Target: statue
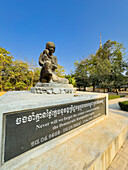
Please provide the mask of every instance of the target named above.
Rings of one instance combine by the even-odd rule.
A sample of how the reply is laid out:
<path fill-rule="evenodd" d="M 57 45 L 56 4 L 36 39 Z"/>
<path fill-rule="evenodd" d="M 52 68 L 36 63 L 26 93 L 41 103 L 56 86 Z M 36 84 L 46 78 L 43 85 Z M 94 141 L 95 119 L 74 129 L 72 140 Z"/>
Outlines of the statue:
<path fill-rule="evenodd" d="M 55 51 L 55 44 L 52 42 L 47 42 L 46 44 L 46 48 L 40 55 L 39 60 L 39 64 L 42 68 L 40 74 L 40 82 L 45 83 L 49 83 L 53 82 L 67 84 L 68 82 L 68 80 L 64 78 L 61 78 L 56 75 L 55 71 L 57 68 L 57 60 L 56 56 L 53 55 L 53 54 Z"/>
<path fill-rule="evenodd" d="M 73 93 L 75 92 L 75 88 L 73 88 L 73 85 L 69 83 L 68 79 L 64 78 L 61 78 L 57 76 L 55 71 L 57 68 L 57 58 L 53 54 L 55 51 L 55 44 L 52 42 L 47 42 L 46 44 L 46 48 L 44 50 L 40 55 L 39 60 L 39 64 L 42 68 L 41 67 L 40 77 L 40 81 L 34 86 L 36 87 L 31 87 L 31 92 L 37 94 L 60 94 Z"/>

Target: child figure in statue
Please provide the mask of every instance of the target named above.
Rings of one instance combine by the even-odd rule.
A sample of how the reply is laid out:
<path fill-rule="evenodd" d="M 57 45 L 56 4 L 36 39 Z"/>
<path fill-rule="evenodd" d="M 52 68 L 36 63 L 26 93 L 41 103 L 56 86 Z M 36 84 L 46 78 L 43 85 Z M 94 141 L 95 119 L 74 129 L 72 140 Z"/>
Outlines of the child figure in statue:
<path fill-rule="evenodd" d="M 55 51 L 55 44 L 53 42 L 50 42 L 46 43 L 46 49 L 40 54 L 39 61 L 39 65 L 42 66 L 41 72 L 40 75 L 40 82 L 45 83 L 55 82 L 62 83 L 68 83 L 68 80 L 67 79 L 59 78 L 55 73 L 55 69 L 57 69 L 57 60 L 56 56 L 52 55 Z"/>

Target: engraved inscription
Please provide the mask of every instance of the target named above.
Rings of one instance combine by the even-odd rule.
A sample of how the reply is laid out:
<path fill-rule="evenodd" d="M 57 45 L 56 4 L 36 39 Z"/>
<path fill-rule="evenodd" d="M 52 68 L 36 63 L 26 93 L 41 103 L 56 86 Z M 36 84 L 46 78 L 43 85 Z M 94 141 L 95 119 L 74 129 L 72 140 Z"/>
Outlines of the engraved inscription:
<path fill-rule="evenodd" d="M 5 140 L 4 157 L 4 161 L 7 161 L 29 150 L 46 142 L 78 127 L 96 118 L 106 114 L 106 102 L 105 98 L 100 98 L 96 99 L 85 101 L 78 102 L 67 104 L 36 109 L 30 110 L 26 110 L 12 113 L 4 114 L 5 118 Z"/>

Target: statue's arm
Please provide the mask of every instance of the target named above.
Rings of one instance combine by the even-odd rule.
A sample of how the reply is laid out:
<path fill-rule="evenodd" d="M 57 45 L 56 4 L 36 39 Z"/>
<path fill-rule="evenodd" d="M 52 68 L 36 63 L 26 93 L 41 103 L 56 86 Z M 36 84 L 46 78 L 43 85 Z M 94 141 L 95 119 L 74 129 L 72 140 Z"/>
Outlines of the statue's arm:
<path fill-rule="evenodd" d="M 43 51 L 40 55 L 39 60 L 39 65 L 42 66 L 44 65 L 43 58 Z"/>
<path fill-rule="evenodd" d="M 57 58 L 58 57 L 54 56 L 54 64 L 53 65 L 54 69 L 57 69 Z"/>

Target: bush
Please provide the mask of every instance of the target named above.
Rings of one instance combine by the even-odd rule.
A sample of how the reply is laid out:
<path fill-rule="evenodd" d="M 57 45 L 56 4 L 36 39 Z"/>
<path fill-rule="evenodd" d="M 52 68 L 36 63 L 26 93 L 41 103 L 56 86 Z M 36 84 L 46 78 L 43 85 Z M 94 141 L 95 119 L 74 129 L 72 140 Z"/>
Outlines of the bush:
<path fill-rule="evenodd" d="M 127 111 L 128 111 L 128 101 L 122 101 L 124 102 L 119 102 L 119 105 L 122 110 Z"/>
<path fill-rule="evenodd" d="M 125 97 L 125 95 L 120 95 L 120 97 Z"/>

